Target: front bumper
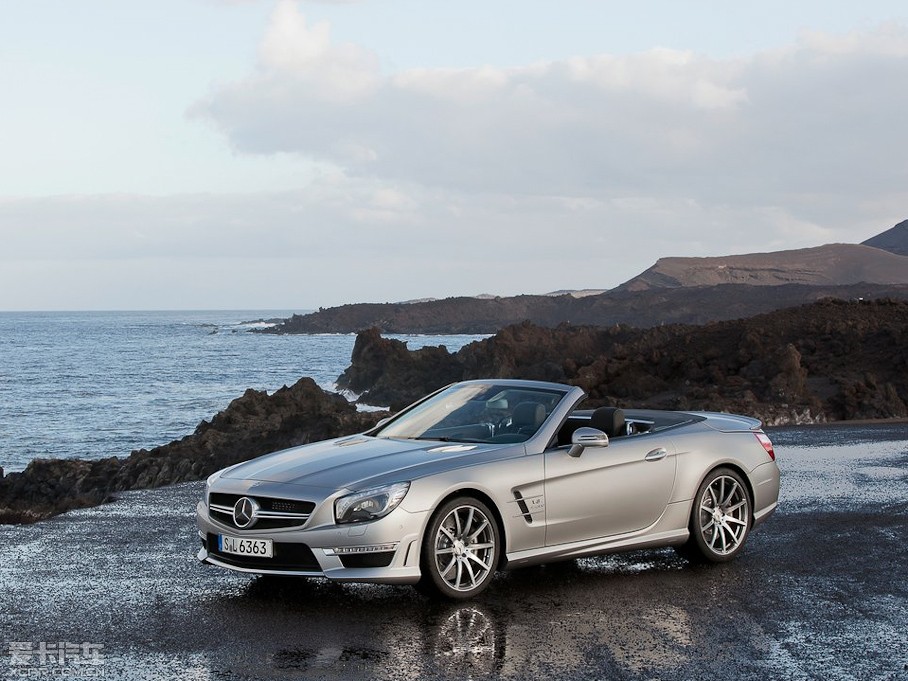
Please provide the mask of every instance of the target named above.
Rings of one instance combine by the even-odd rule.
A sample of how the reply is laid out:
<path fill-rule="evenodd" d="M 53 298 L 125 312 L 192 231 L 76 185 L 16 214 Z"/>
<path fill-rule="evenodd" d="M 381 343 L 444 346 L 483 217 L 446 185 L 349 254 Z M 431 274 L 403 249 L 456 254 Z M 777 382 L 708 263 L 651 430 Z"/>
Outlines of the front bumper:
<path fill-rule="evenodd" d="M 338 581 L 406 584 L 418 581 L 421 573 L 419 567 L 420 540 L 429 512 L 411 513 L 399 507 L 383 518 L 374 521 L 347 525 L 325 525 L 311 529 L 301 528 L 287 528 L 263 530 L 241 530 L 213 519 L 203 499 L 196 507 L 198 533 L 202 546 L 197 556 L 200 561 L 244 573 L 322 577 Z M 274 543 L 274 558 L 242 556 L 221 552 L 218 547 L 218 535 L 257 539 L 271 539 Z"/>

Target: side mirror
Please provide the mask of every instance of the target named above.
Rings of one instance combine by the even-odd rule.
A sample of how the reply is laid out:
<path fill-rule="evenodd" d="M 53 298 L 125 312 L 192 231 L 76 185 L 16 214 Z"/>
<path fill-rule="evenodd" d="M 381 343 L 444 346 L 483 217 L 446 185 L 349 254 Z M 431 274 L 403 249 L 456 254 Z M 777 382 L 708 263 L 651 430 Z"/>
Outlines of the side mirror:
<path fill-rule="evenodd" d="M 568 452 L 569 456 L 578 458 L 586 447 L 607 447 L 609 444 L 609 439 L 606 433 L 597 429 L 586 427 L 580 427 L 572 435 L 571 442 L 571 446 Z"/>

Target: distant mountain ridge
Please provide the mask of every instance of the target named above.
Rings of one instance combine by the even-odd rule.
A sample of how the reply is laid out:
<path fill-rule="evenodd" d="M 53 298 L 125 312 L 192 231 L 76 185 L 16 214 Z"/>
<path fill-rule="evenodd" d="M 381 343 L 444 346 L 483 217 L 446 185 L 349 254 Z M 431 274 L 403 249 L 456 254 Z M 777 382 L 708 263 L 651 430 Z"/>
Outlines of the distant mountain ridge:
<path fill-rule="evenodd" d="M 709 286 L 724 284 L 744 284 L 752 286 L 774 286 L 786 284 L 799 284 L 824 286 L 857 284 L 862 282 L 876 284 L 908 284 L 908 257 L 867 245 L 845 244 L 831 244 L 817 247 L 775 252 L 715 257 L 670 257 L 660 259 L 648 270 L 619 286 L 614 290 L 639 291 L 655 288 L 667 288 Z"/>
<path fill-rule="evenodd" d="M 659 259 L 652 267 L 618 287 L 602 292 L 595 289 L 557 291 L 547 294 L 504 297 L 486 295 L 417 300 L 404 303 L 361 303 L 323 309 L 307 315 L 296 315 L 271 328 L 255 330 L 262 333 L 352 333 L 374 327 L 386 333 L 423 333 L 427 334 L 494 333 L 503 327 L 527 321 L 549 328 L 563 323 L 602 326 L 624 324 L 644 328 L 674 323 L 697 324 L 748 317 L 829 297 L 846 300 L 883 298 L 908 299 L 908 220 L 860 244 L 831 244 L 805 249 L 715 257 L 691 258 L 672 257 Z"/>
<path fill-rule="evenodd" d="M 774 286 L 768 296 L 768 287 L 737 284 L 725 284 L 716 286 L 663 288 L 640 291 L 611 291 L 604 294 L 579 298 L 572 296 L 522 296 L 485 299 L 458 297 L 423 303 L 375 303 L 353 304 L 324 309 L 307 315 L 296 315 L 273 327 L 252 330 L 257 333 L 285 334 L 353 333 L 373 327 L 390 334 L 491 334 L 506 326 L 527 321 L 543 327 L 555 327 L 563 323 L 602 326 L 621 324 L 644 328 L 676 323 L 696 324 L 741 318 L 829 298 L 845 300 L 890 298 L 908 300 L 908 285 L 857 284 L 846 286 L 811 286 L 800 284 Z"/>

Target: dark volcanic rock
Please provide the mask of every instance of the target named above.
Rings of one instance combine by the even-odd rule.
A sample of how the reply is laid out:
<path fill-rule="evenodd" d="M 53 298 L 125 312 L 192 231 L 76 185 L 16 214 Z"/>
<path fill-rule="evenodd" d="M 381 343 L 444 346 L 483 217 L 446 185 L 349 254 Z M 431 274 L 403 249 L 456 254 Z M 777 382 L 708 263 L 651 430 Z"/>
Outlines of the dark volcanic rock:
<path fill-rule="evenodd" d="M 607 328 L 563 326 L 552 329 L 526 323 L 509 327 L 490 338 L 462 348 L 447 364 L 442 357 L 433 357 L 433 366 L 445 366 L 444 379 L 439 375 L 435 383 L 474 378 L 513 377 L 561 381 L 581 386 L 590 396 L 590 406 L 605 404 L 635 407 L 729 411 L 755 415 L 770 424 L 908 416 L 908 301 L 851 301 L 827 300 L 741 320 L 719 322 L 700 326 L 674 325 L 643 330 L 622 326 Z M 421 363 L 416 353 L 403 354 L 402 348 L 394 346 L 393 371 L 384 371 L 387 353 L 361 353 L 356 370 L 364 401 L 372 399 L 370 376 L 402 404 L 419 398 L 428 386 L 417 381 Z M 363 341 L 371 347 L 382 346 L 373 329 Z M 395 376 L 407 377 L 398 383 Z"/>
<path fill-rule="evenodd" d="M 376 327 L 358 334 L 351 356 L 351 364 L 337 380 L 339 388 L 362 394 L 360 399 L 365 403 L 391 407 L 394 411 L 405 407 L 415 399 L 456 380 L 461 373 L 457 360 L 442 346 L 421 348 L 411 352 L 402 341 L 383 338 Z"/>
<path fill-rule="evenodd" d="M 380 415 L 360 413 L 342 397 L 322 391 L 311 378 L 303 378 L 291 387 L 284 387 L 270 395 L 263 391 L 248 390 L 210 421 L 203 421 L 192 435 L 151 450 L 137 450 L 124 460 L 113 458 L 94 461 L 72 460 L 34 460 L 22 473 L 12 473 L 0 479 L 0 523 L 34 522 L 73 508 L 93 506 L 111 500 L 115 493 L 123 490 L 149 488 L 204 478 L 219 469 L 276 450 L 364 430 L 374 424 Z"/>
<path fill-rule="evenodd" d="M 282 324 L 255 331 L 261 333 L 351 333 L 374 327 L 385 333 L 421 333 L 434 334 L 457 333 L 493 333 L 503 326 L 529 319 L 540 320 L 557 317 L 560 308 L 576 299 L 569 296 L 523 296 L 486 298 L 458 297 L 410 303 L 362 303 L 322 309 L 306 315 L 294 315 Z"/>

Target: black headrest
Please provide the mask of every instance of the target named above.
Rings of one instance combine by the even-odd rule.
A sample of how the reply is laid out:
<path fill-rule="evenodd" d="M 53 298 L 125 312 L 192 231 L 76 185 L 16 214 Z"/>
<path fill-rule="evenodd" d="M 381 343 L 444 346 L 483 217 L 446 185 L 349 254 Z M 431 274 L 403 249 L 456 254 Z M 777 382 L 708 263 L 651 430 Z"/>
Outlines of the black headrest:
<path fill-rule="evenodd" d="M 592 413 L 590 426 L 604 432 L 610 437 L 613 437 L 625 434 L 625 416 L 622 409 L 614 407 L 600 407 Z"/>
<path fill-rule="evenodd" d="M 535 428 L 542 424 L 545 419 L 545 408 L 541 403 L 528 401 L 517 404 L 512 415 L 512 419 L 515 425 L 520 426 L 530 426 Z"/>

